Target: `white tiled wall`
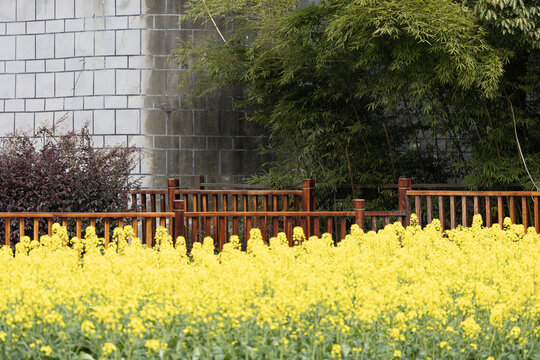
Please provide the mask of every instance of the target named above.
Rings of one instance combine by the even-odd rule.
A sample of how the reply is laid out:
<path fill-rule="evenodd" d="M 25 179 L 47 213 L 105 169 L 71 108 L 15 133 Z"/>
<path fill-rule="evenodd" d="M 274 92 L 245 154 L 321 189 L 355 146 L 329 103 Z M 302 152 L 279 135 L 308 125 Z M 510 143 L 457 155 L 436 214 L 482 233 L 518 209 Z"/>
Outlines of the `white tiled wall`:
<path fill-rule="evenodd" d="M 232 107 L 233 93 L 202 99 L 192 106 L 185 100 L 191 85 L 177 86 L 185 70 L 167 62 L 167 55 L 178 45 L 177 38 L 186 38 L 207 31 L 206 25 L 183 25 L 180 21 L 184 0 L 0 0 L 0 138 L 17 129 L 32 132 L 43 123 L 64 119 L 64 126 L 70 129 L 80 129 L 85 122 L 90 125 L 96 145 L 123 143 L 135 144 L 143 149 L 137 171 L 144 176 L 143 186 L 163 187 L 168 176 L 179 176 L 187 184 L 194 175 L 201 174 L 209 176 L 217 181 L 238 181 L 250 171 L 250 166 L 231 166 L 223 161 L 230 161 L 232 151 L 236 160 L 246 159 L 255 135 L 246 129 Z M 224 145 L 217 152 L 213 146 L 217 143 Z M 219 116 L 206 116 L 209 111 Z M 207 160 L 216 153 L 217 159 Z"/>

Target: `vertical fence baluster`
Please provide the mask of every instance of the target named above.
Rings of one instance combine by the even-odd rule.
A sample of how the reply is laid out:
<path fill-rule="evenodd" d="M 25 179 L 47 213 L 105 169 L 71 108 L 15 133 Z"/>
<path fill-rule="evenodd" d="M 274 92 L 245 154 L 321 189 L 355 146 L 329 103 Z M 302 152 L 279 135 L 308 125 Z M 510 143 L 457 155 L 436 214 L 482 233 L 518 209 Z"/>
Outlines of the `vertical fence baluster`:
<path fill-rule="evenodd" d="M 377 218 L 376 216 L 372 216 L 371 219 L 371 230 L 376 231 L 377 229 Z"/>
<path fill-rule="evenodd" d="M 156 212 L 157 207 L 156 206 L 156 194 L 151 194 L 150 197 L 150 211 L 152 212 Z M 157 221 L 155 217 L 151 218 L 151 233 L 154 234 L 155 234 L 157 223 Z"/>
<path fill-rule="evenodd" d="M 274 217 L 272 222 L 273 232 L 272 230 L 274 238 L 276 235 L 277 237 L 277 235 L 279 231 L 279 219 L 278 217 Z M 279 198 L 277 195 L 273 195 L 272 202 L 273 200 L 273 205 L 272 207 L 273 211 L 279 211 Z M 285 204 L 285 199 L 284 202 Z"/>
<path fill-rule="evenodd" d="M 345 238 L 346 234 L 346 218 L 341 218 L 340 225 L 341 223 L 340 239 L 338 240 L 343 240 Z"/>
<path fill-rule="evenodd" d="M 313 219 L 314 235 L 315 236 L 319 237 L 320 235 L 320 230 L 319 225 L 320 227 L 319 221 L 320 221 L 319 217 L 315 215 Z"/>
<path fill-rule="evenodd" d="M 498 222 L 502 229 L 504 218 L 504 213 L 502 197 L 498 195 L 497 200 L 497 208 Z"/>
<path fill-rule="evenodd" d="M 480 214 L 480 213 L 479 196 L 474 196 L 474 211 L 474 215 Z"/>
<path fill-rule="evenodd" d="M 466 227 L 468 226 L 468 222 L 467 205 L 467 200 L 466 196 L 462 196 L 461 198 L 462 206 L 462 226 Z"/>
<path fill-rule="evenodd" d="M 213 219 L 214 227 L 214 239 L 219 240 L 219 230 L 220 232 L 219 226 L 219 222 L 218 217 L 214 217 Z M 218 211 L 218 196 L 216 195 L 212 195 L 212 208 L 214 212 Z"/>
<path fill-rule="evenodd" d="M 439 218 L 441 226 L 441 229 L 444 230 L 445 228 L 445 222 L 444 205 L 443 198 L 442 196 L 438 196 L 439 214 Z"/>
<path fill-rule="evenodd" d="M 539 198 L 538 196 L 534 196 L 534 202 L 533 200 L 534 206 L 534 220 L 536 232 L 537 234 L 540 233 L 540 209 Z"/>
<path fill-rule="evenodd" d="M 189 196 L 188 194 L 183 194 L 182 193 L 181 198 L 183 198 L 185 206 L 185 211 L 189 211 L 190 207 Z M 193 204 L 191 206 L 192 211 L 194 211 Z M 192 197 L 192 201 L 193 200 L 194 197 Z"/>
<path fill-rule="evenodd" d="M 456 228 L 456 215 L 455 198 L 454 196 L 450 196 L 450 228 L 452 229 Z"/>
<path fill-rule="evenodd" d="M 267 220 L 266 213 L 265 215 L 261 220 L 261 234 L 262 232 L 263 241 L 267 241 Z M 268 212 L 268 197 L 267 195 L 263 195 L 262 197 L 263 201 L 263 210 L 265 213 Z"/>
<path fill-rule="evenodd" d="M 136 217 L 132 217 L 132 223 L 133 233 L 135 237 L 137 237 L 139 236 L 138 229 L 138 218 Z"/>
<path fill-rule="evenodd" d="M 211 225 L 207 218 L 202 218 L 201 221 L 202 225 L 201 225 L 204 231 L 204 236 L 211 236 L 211 230 L 210 225 Z M 201 211 L 205 213 L 208 212 L 208 204 L 209 206 L 208 198 L 207 194 L 202 194 L 200 195 L 201 199 L 201 207 L 202 205 Z"/>
<path fill-rule="evenodd" d="M 141 212 L 147 212 L 147 199 L 146 194 L 141 194 Z M 146 234 L 146 221 L 143 220 L 145 219 L 141 219 L 142 221 L 142 234 Z"/>
<path fill-rule="evenodd" d="M 39 241 L 39 220 L 38 218 L 34 218 L 33 221 L 33 240 L 38 241 Z"/>
<path fill-rule="evenodd" d="M 253 212 L 257 212 L 258 210 L 258 199 L 257 195 L 252 195 L 251 198 L 252 210 Z M 253 220 L 252 226 L 257 227 L 257 220 L 258 222 L 257 216 L 253 216 L 252 222 Z"/>
<path fill-rule="evenodd" d="M 418 223 L 421 227 L 422 223 L 421 204 L 420 200 L 420 196 L 415 196 L 415 212 L 417 216 L 418 220 Z"/>
<path fill-rule="evenodd" d="M 510 219 L 513 224 L 517 223 L 516 222 L 515 204 L 515 200 L 514 196 L 510 196 L 509 201 L 509 205 Z"/>
<path fill-rule="evenodd" d="M 52 230 L 53 220 L 52 218 L 48 218 L 47 224 L 48 223 L 47 227 L 47 231 L 49 236 L 52 236 Z"/>
<path fill-rule="evenodd" d="M 109 244 L 110 240 L 110 220 L 109 218 L 105 218 L 104 221 L 104 229 L 105 247 L 107 248 Z"/>
<path fill-rule="evenodd" d="M 299 197 L 298 195 L 294 195 L 294 205 L 295 211 L 300 211 L 299 201 Z M 299 226 L 299 221 L 298 217 L 295 217 L 294 220 L 294 226 Z"/>
<path fill-rule="evenodd" d="M 25 236 L 24 219 L 25 218 L 19 218 L 19 242 L 23 236 Z"/>
<path fill-rule="evenodd" d="M 250 231 L 252 227 L 252 217 L 250 216 L 247 217 L 246 230 L 246 240 L 250 239 L 249 238 Z"/>
<path fill-rule="evenodd" d="M 166 198 L 164 194 L 161 194 L 160 197 L 160 211 L 162 212 L 166 212 L 165 207 L 166 202 Z M 160 220 L 160 226 L 165 227 L 166 227 L 166 218 L 161 217 Z"/>
<path fill-rule="evenodd" d="M 5 218 L 5 245 L 9 247 L 10 245 L 11 247 L 11 218 L 9 217 L 7 218 Z"/>
<path fill-rule="evenodd" d="M 228 212 L 229 211 L 228 196 L 227 194 L 223 194 L 222 197 L 222 211 Z M 229 222 L 230 222 L 228 217 L 225 217 L 224 220 L 225 220 L 224 224 L 225 230 L 225 242 L 227 242 L 229 237 Z"/>
<path fill-rule="evenodd" d="M 152 247 L 153 243 L 152 234 L 152 221 L 151 223 L 152 218 L 147 218 L 149 217 L 143 219 L 146 225 L 145 228 L 145 238 L 146 244 L 150 247 Z"/>
<path fill-rule="evenodd" d="M 224 216 L 220 216 L 219 219 L 219 251 L 221 252 L 226 241 L 227 235 L 226 221 L 226 217 Z"/>
<path fill-rule="evenodd" d="M 239 234 L 238 223 L 239 222 L 238 217 L 233 217 L 233 235 L 237 235 Z M 233 212 L 239 211 L 238 210 L 238 196 L 239 195 L 235 194 L 233 196 L 233 205 L 232 203 L 233 208 Z"/>
<path fill-rule="evenodd" d="M 245 212 L 249 211 L 249 206 L 248 199 L 247 195 L 242 195 L 242 199 L 243 211 Z M 247 218 L 249 217 L 244 216 L 243 219 L 243 226 L 245 234 L 246 241 L 247 241 L 249 234 L 247 223 Z"/>
<path fill-rule="evenodd" d="M 429 194 L 428 196 L 426 196 L 427 215 L 427 223 L 431 223 L 433 219 L 433 213 L 432 198 Z"/>
<path fill-rule="evenodd" d="M 523 196 L 521 197 L 522 207 L 522 222 L 525 229 L 526 231 L 528 227 L 528 213 L 527 208 L 528 204 L 527 201 L 527 197 Z"/>
<path fill-rule="evenodd" d="M 485 197 L 486 217 L 486 225 L 487 227 L 491 227 L 492 225 L 491 204 L 490 197 L 488 196 Z"/>
<path fill-rule="evenodd" d="M 315 211 L 315 181 L 312 179 L 303 179 L 302 182 L 302 207 L 303 211 Z M 306 236 L 308 239 L 311 235 L 313 230 L 312 220 L 309 216 L 305 218 L 306 222 Z"/>
<path fill-rule="evenodd" d="M 192 239 L 192 243 L 194 243 L 198 241 L 198 217 L 193 217 L 192 220 L 192 227 L 191 231 Z M 197 212 L 199 209 L 198 205 L 198 201 L 196 195 L 192 195 L 192 202 L 193 212 Z"/>
<path fill-rule="evenodd" d="M 289 246 L 293 247 L 292 246 L 293 244 L 292 241 L 292 235 L 293 221 L 292 217 L 288 216 L 284 216 L 285 230 L 287 237 L 287 238 L 289 242 Z"/>
<path fill-rule="evenodd" d="M 82 222 L 81 218 L 77 218 L 76 221 L 76 236 L 79 238 L 81 238 L 81 232 Z"/>
<path fill-rule="evenodd" d="M 135 194 L 135 193 L 131 195 L 132 207 L 132 211 L 138 211 L 137 194 Z"/>

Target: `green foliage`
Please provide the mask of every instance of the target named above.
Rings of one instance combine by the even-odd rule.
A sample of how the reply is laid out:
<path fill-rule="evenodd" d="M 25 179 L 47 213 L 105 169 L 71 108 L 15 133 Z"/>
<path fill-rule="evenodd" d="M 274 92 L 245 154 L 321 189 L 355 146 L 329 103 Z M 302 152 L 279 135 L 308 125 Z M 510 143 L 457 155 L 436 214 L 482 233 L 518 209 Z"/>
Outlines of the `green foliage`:
<path fill-rule="evenodd" d="M 399 175 L 412 176 L 414 182 L 441 182 L 464 179 L 471 188 L 489 187 L 517 182 L 531 185 L 518 155 L 510 106 L 514 108 L 519 137 L 528 163 L 536 178 L 540 178 L 540 144 L 537 115 L 538 51 L 538 33 L 534 25 L 538 16 L 535 6 L 515 1 L 385 0 L 325 0 L 306 6 L 297 6 L 296 2 L 193 0 L 190 16 L 210 21 L 209 14 L 217 21 L 226 41 L 216 37 L 204 42 L 182 47 L 173 56 L 179 61 L 194 60 L 192 71 L 202 75 L 196 96 L 227 86 L 238 85 L 244 89 L 244 97 L 236 103 L 239 109 L 245 109 L 249 118 L 265 126 L 269 134 L 263 138 L 263 151 L 273 156 L 266 171 L 253 180 L 277 187 L 308 177 L 316 178 L 322 203 L 339 203 L 338 199 L 359 195 L 353 184 L 369 184 L 394 183 Z M 352 192 L 339 192 L 345 186 L 352 187 Z M 384 195 L 379 204 L 384 206 Z"/>

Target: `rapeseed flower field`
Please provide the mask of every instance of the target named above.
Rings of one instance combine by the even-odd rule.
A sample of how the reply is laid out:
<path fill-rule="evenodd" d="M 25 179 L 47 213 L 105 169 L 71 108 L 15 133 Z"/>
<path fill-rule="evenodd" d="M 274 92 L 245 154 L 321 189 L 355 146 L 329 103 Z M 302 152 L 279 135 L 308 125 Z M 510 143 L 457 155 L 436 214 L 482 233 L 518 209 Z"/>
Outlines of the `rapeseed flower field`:
<path fill-rule="evenodd" d="M 421 229 L 412 218 L 412 226 L 405 228 L 399 223 L 386 226 L 383 231 L 365 233 L 356 226 L 336 245 L 329 234 L 305 239 L 300 227 L 294 233 L 295 247 L 289 247 L 284 233 L 264 244 L 259 229 L 251 230 L 247 251 L 241 251 L 238 238 L 233 236 L 220 254 L 215 253 L 212 238 L 197 244 L 188 254 L 184 239 L 178 238 L 175 246 L 164 227 L 156 231 L 157 247 L 148 248 L 140 244 L 129 226 L 115 229 L 113 242 L 106 249 L 91 227 L 87 228 L 85 237 L 68 239 L 65 228 L 55 224 L 52 236 L 42 236 L 39 242 L 24 238 L 13 251 L 7 247 L 0 249 L 0 357 L 6 359 L 490 359 L 540 359 L 540 236 L 531 228 L 527 231 L 520 225 L 506 224 L 483 228 L 481 217 L 475 217 L 472 227 L 442 232 L 438 219 Z"/>

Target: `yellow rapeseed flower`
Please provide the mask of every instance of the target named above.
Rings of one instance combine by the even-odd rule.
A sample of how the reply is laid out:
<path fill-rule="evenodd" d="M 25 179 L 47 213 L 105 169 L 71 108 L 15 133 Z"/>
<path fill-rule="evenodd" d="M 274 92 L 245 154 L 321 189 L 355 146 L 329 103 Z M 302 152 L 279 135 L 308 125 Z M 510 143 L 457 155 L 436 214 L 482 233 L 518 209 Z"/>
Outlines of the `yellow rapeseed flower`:
<path fill-rule="evenodd" d="M 51 347 L 49 346 L 43 346 L 40 348 L 40 352 L 41 350 L 45 355 L 46 356 L 50 356 L 50 355 L 52 352 L 53 351 Z"/>

